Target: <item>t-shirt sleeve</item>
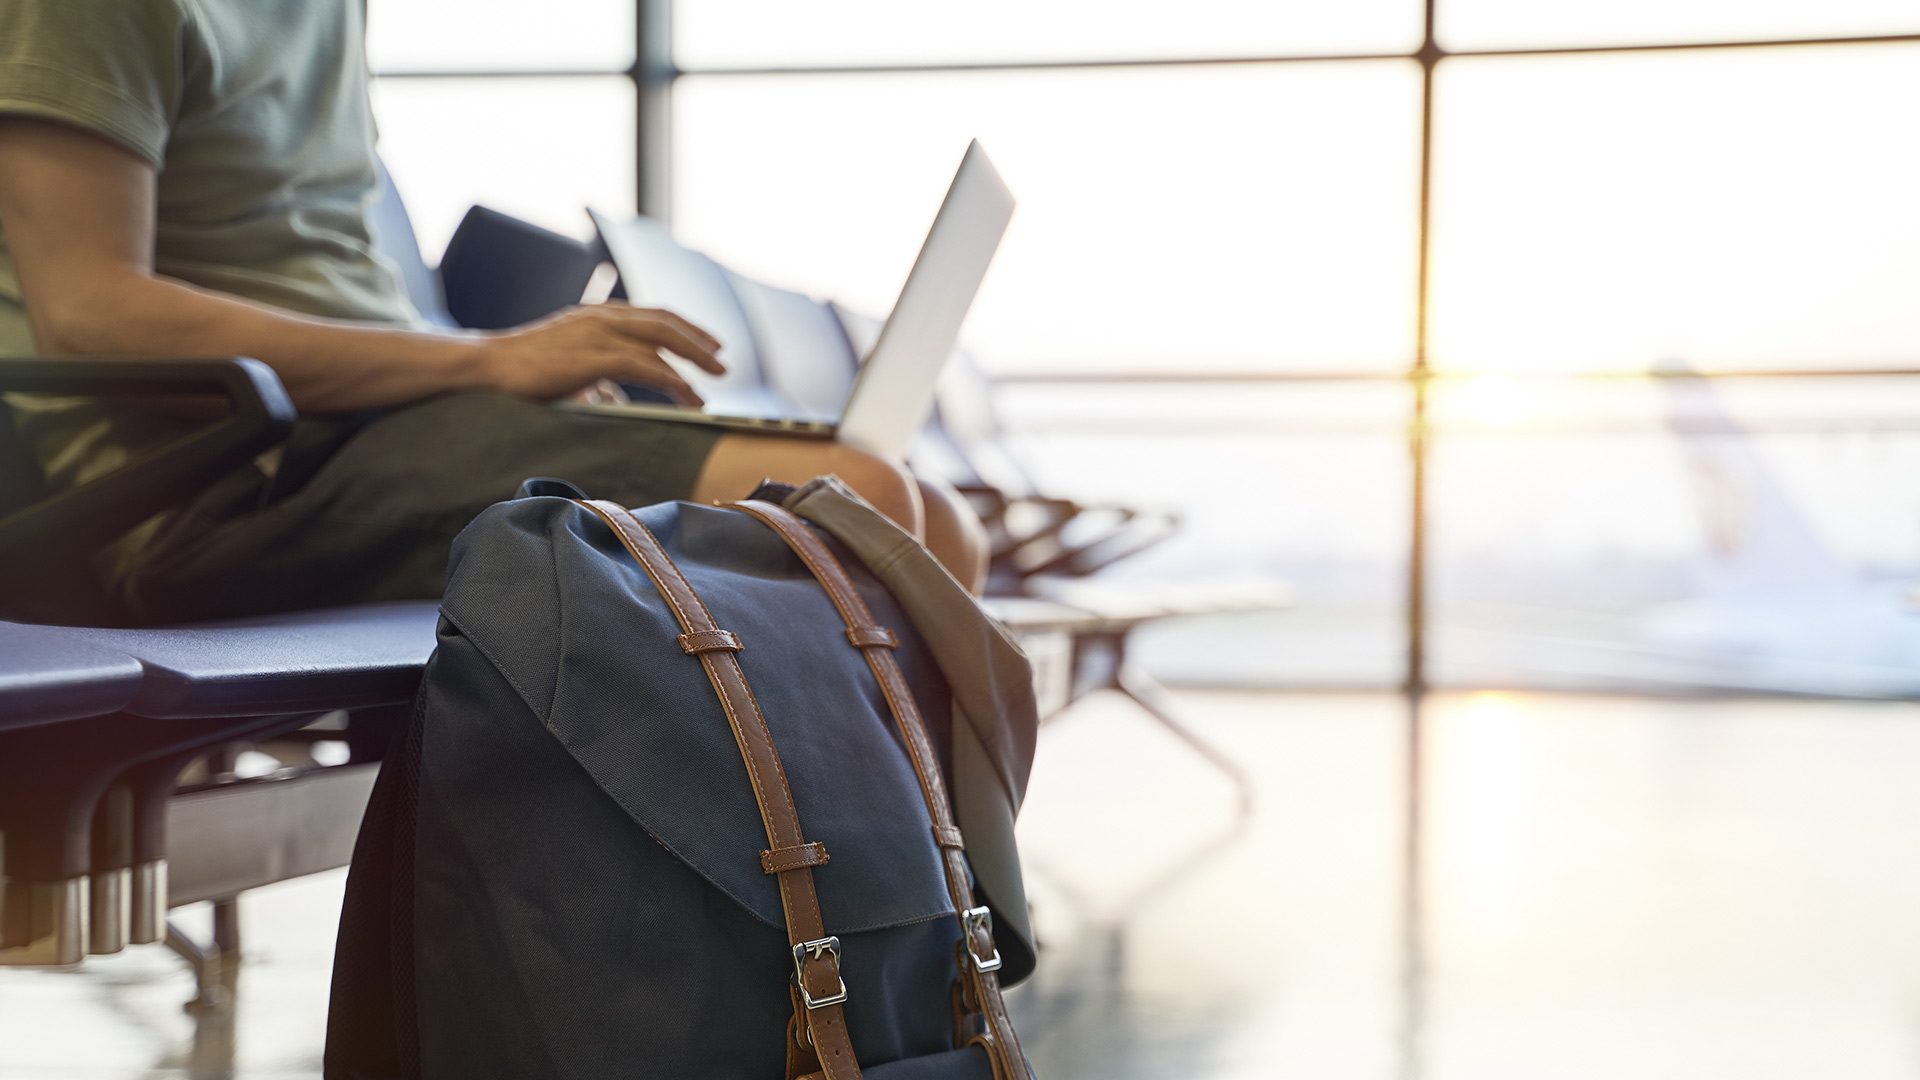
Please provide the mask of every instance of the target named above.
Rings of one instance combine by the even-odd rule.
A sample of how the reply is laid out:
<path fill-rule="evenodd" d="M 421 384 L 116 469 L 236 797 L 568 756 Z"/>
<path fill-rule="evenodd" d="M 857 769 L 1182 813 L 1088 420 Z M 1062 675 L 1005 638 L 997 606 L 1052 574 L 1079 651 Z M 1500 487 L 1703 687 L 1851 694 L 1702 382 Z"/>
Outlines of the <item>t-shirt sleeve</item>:
<path fill-rule="evenodd" d="M 169 0 L 0 0 L 0 115 L 28 116 L 66 123 L 114 141 L 159 167 L 180 102 L 184 20 L 177 5 Z"/>

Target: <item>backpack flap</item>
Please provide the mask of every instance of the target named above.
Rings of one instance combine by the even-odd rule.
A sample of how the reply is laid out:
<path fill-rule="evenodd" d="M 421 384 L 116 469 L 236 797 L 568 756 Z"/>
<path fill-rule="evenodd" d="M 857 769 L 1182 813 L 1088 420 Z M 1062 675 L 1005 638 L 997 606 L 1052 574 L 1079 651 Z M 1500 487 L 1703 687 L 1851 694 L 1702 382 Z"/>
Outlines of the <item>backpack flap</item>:
<path fill-rule="evenodd" d="M 762 922 L 785 927 L 776 880 L 759 863 L 767 837 L 738 746 L 699 659 L 682 651 L 674 614 L 607 525 L 565 498 L 537 497 L 497 505 L 482 514 L 455 544 L 444 615 L 499 670 L 529 709 L 601 789 L 665 849 Z M 743 514 L 680 502 L 637 511 L 722 626 L 741 640 L 738 660 L 778 748 L 806 836 L 825 845 L 831 861 L 815 874 L 823 919 L 832 934 L 899 926 L 953 914 L 922 796 L 882 695 L 846 642 L 839 615 L 804 567 L 775 536 Z M 944 727 L 947 689 L 918 642 L 903 642 L 901 658 L 918 700 L 940 707 L 938 721 Z M 889 595 L 867 575 L 856 573 L 856 584 L 883 623 L 911 625 Z"/>

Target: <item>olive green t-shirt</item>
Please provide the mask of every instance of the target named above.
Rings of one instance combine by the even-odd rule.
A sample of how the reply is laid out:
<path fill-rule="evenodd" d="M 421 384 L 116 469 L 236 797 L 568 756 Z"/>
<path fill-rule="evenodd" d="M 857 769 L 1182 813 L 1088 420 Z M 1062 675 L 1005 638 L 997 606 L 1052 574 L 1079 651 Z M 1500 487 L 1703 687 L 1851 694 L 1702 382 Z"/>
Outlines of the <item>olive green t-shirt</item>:
<path fill-rule="evenodd" d="M 366 212 L 377 186 L 364 45 L 365 0 L 0 0 L 0 114 L 59 121 L 107 138 L 152 163 L 158 172 L 154 269 L 162 275 L 300 313 L 394 323 L 417 321 L 392 265 L 373 253 Z M 160 410 L 11 398 L 17 421 L 57 486 L 121 464 L 131 451 L 178 432 L 181 424 Z M 32 355 L 35 350 L 16 275 L 0 233 L 0 355 Z"/>

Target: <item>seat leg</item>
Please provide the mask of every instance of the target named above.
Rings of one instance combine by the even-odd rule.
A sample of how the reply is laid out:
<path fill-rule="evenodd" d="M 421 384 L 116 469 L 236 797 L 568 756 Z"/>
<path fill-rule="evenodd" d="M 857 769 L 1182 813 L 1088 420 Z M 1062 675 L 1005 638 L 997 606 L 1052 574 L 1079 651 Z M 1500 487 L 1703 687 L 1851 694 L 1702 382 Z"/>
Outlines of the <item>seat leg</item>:
<path fill-rule="evenodd" d="M 0 965 L 61 966 L 82 962 L 91 945 L 100 952 L 116 951 L 133 939 L 134 864 L 164 858 L 164 849 L 134 859 L 136 814 L 130 797 L 106 798 L 107 814 L 96 815 L 113 782 L 130 767 L 216 745 L 223 739 L 253 738 L 300 727 L 312 714 L 190 721 L 164 721 L 119 714 L 68 724 L 49 724 L 0 732 L 0 823 L 7 831 L 5 916 L 0 921 Z M 114 746 L 126 761 L 109 771 L 86 750 Z M 91 922 L 96 906 L 107 917 L 97 936 Z M 162 898 L 149 889 L 144 910 L 150 915 Z M 155 887 L 160 881 L 157 866 L 141 880 Z M 88 879 L 98 865 L 102 871 L 97 887 Z"/>
<path fill-rule="evenodd" d="M 165 916 L 168 891 L 168 865 L 164 858 L 141 861 L 133 868 L 131 882 L 132 893 L 129 904 L 130 944 L 149 944 L 164 941 L 167 929 Z"/>
<path fill-rule="evenodd" d="M 101 796 L 94 809 L 89 896 L 89 937 L 87 951 L 91 954 L 111 954 L 120 952 L 129 944 L 131 920 L 134 808 L 133 794 L 125 784 L 114 784 Z"/>
<path fill-rule="evenodd" d="M 240 958 L 236 899 L 231 897 L 215 902 L 213 940 L 204 946 L 192 939 L 170 920 L 166 925 L 165 944 L 189 963 L 196 980 L 196 996 L 184 1005 L 185 1010 L 194 1016 L 194 1036 L 188 1062 L 188 1075 L 196 1077 L 233 1077 L 236 1052 L 236 985 Z"/>
<path fill-rule="evenodd" d="M 1200 757 L 1230 780 L 1237 794 L 1236 824 L 1244 823 L 1252 817 L 1254 806 L 1254 784 L 1251 776 L 1226 753 L 1195 731 L 1175 714 L 1168 699 L 1170 695 L 1160 683 L 1141 668 L 1122 657 L 1115 669 L 1114 685 L 1148 715 L 1183 742 Z"/>
<path fill-rule="evenodd" d="M 231 896 L 213 901 L 213 927 L 214 947 L 221 953 L 223 966 L 223 977 L 229 988 L 234 987 L 242 957 L 240 928 L 237 896 Z"/>
<path fill-rule="evenodd" d="M 184 1005 L 188 1012 L 203 1013 L 227 1004 L 227 997 L 221 974 L 221 956 L 217 947 L 211 944 L 201 945 L 180 929 L 177 924 L 169 920 L 166 927 L 165 945 L 187 962 L 194 975 L 196 984 L 196 996 Z"/>
<path fill-rule="evenodd" d="M 90 936 L 89 879 L 84 875 L 53 881 L 8 879 L 4 925 L 0 927 L 0 966 L 66 966 L 80 963 L 85 957 Z"/>
<path fill-rule="evenodd" d="M 166 913 L 169 907 L 165 825 L 167 806 L 182 769 L 205 751 L 199 747 L 186 752 L 163 755 L 135 767 L 123 779 L 134 795 L 134 843 L 131 885 L 129 942 L 135 945 L 165 941 Z"/>
<path fill-rule="evenodd" d="M 190 1013 L 203 1014 L 231 1006 L 237 989 L 237 978 L 241 957 L 237 896 L 214 900 L 214 923 L 212 940 L 204 945 L 197 942 L 170 920 L 166 924 L 165 944 L 190 965 L 196 980 L 196 996 L 184 1006 Z"/>

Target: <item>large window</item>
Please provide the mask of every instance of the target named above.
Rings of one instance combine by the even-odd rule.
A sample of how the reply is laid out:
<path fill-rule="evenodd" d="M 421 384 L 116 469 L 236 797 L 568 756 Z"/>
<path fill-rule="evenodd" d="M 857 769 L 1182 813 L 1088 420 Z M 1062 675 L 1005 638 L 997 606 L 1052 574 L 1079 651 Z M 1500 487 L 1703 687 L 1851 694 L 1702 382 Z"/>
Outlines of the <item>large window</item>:
<path fill-rule="evenodd" d="M 1902 365 L 1920 354 L 1920 279 L 1920 143 L 1897 134 L 1913 124 L 1920 95 L 1920 44 L 1466 58 L 1441 65 L 1436 83 L 1434 242 L 1431 345 L 1436 363 L 1458 371 L 1639 369 L 1664 356 L 1717 368 Z"/>
<path fill-rule="evenodd" d="M 968 138 L 980 138 L 1018 196 L 1020 207 L 969 321 L 968 342 L 996 370 L 1270 370 L 1276 366 L 1399 369 L 1412 349 L 1418 165 L 1419 70 L 1404 60 L 1361 64 L 1209 65 L 1118 69 L 682 77 L 674 90 L 674 217 L 684 239 L 730 264 L 883 314 L 889 308 Z"/>
<path fill-rule="evenodd" d="M 407 202 L 425 255 L 434 261 L 469 205 L 481 203 L 567 234 L 582 235 L 586 229 L 585 206 L 629 214 L 636 208 L 635 6 L 632 0 L 551 0 L 535 6 L 517 0 L 371 0 L 368 6 L 368 53 L 376 77 L 372 93 L 380 132 L 380 152 Z"/>
<path fill-rule="evenodd" d="M 1702 0 L 1599 4 L 1392 0 L 1302 5 L 991 0 L 957 7 L 860 0 L 576 0 L 540 6 L 373 0 L 370 38 L 384 150 L 432 254 L 471 201 L 584 235 L 583 206 L 666 215 L 682 238 L 739 271 L 879 314 L 888 308 L 966 139 L 981 138 L 1022 200 L 966 331 L 967 344 L 999 382 L 1011 439 L 1043 484 L 1081 496 L 1172 506 L 1185 515 L 1180 538 L 1129 565 L 1139 574 L 1268 573 L 1296 583 L 1299 609 L 1237 632 L 1238 654 L 1175 633 L 1147 649 L 1170 676 L 1252 683 L 1746 682 L 1740 634 L 1674 645 L 1692 623 L 1740 622 L 1738 581 L 1825 574 L 1861 594 L 1887 633 L 1865 654 L 1808 653 L 1787 634 L 1784 690 L 1920 694 L 1920 666 L 1896 656 L 1920 622 L 1899 609 L 1920 568 L 1915 379 L 1813 376 L 1820 371 L 1920 369 L 1920 175 L 1920 10 L 1903 0 L 1764 5 Z M 1705 395 L 1682 372 L 1804 372 L 1800 378 L 1715 379 Z M 1724 653 L 1715 663 L 1673 662 L 1674 649 Z"/>

